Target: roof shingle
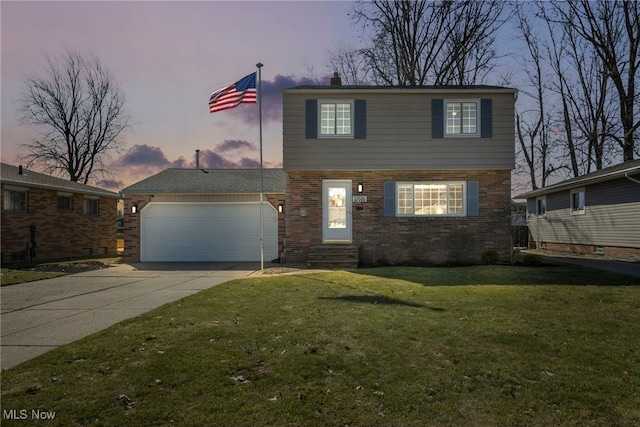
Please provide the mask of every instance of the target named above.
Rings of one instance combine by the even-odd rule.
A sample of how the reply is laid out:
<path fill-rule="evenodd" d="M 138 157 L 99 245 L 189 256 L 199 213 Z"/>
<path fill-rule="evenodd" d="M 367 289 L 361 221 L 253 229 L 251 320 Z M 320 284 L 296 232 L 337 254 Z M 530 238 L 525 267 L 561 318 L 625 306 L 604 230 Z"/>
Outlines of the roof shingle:
<path fill-rule="evenodd" d="M 260 169 L 182 169 L 170 168 L 129 186 L 122 190 L 122 194 L 233 194 L 260 193 Z M 284 193 L 286 184 L 286 173 L 281 169 L 263 169 L 264 193 Z"/>
<path fill-rule="evenodd" d="M 11 185 L 40 188 L 52 190 L 72 192 L 83 194 L 115 198 L 121 198 L 118 193 L 113 192 L 99 188 L 71 181 L 36 172 L 24 168 L 21 175 L 18 167 L 4 163 L 0 163 L 0 176 L 2 183 Z"/>

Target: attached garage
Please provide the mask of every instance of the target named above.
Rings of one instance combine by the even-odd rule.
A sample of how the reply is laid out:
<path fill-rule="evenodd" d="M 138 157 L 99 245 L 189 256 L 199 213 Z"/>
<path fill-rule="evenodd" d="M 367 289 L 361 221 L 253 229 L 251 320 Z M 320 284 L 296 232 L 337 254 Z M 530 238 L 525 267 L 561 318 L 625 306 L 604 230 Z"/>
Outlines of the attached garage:
<path fill-rule="evenodd" d="M 124 197 L 124 261 L 129 262 L 213 262 L 260 261 L 260 169 L 168 169 L 121 190 Z M 264 241 L 263 260 L 267 262 L 280 258 L 283 246 L 286 175 L 282 169 L 263 169 L 263 225 Z"/>
<path fill-rule="evenodd" d="M 260 203 L 254 203 L 149 203 L 141 212 L 141 262 L 169 261 L 260 261 Z M 271 204 L 263 203 L 264 259 L 268 261 L 278 258 L 278 241 L 277 212 Z"/>

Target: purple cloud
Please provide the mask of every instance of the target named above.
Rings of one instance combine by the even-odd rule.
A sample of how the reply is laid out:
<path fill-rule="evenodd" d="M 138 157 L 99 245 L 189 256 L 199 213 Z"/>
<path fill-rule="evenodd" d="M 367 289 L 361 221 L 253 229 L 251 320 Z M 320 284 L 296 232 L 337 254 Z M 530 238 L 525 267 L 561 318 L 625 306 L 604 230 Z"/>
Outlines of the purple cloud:
<path fill-rule="evenodd" d="M 258 151 L 255 145 L 247 141 L 243 140 L 226 140 L 221 143 L 217 144 L 213 149 L 217 152 L 222 152 L 236 150 L 244 149 L 252 151 Z"/>
<path fill-rule="evenodd" d="M 162 166 L 168 167 L 170 163 L 162 151 L 162 149 L 158 147 L 153 147 L 146 144 L 134 145 L 121 157 L 114 162 L 112 166 L 122 167 L 129 166 L 146 166 L 148 167 L 153 166 L 157 167 Z"/>
<path fill-rule="evenodd" d="M 277 74 L 272 80 L 263 80 L 261 83 L 262 119 L 264 123 L 271 121 L 278 121 L 282 119 L 282 97 L 281 90 L 302 85 L 315 84 L 314 81 L 306 77 L 298 78 L 294 76 L 285 76 Z M 257 124 L 259 120 L 258 108 L 248 108 L 245 104 L 230 111 L 234 114 L 243 118 L 244 120 L 253 124 Z"/>
<path fill-rule="evenodd" d="M 120 180 L 109 179 L 105 179 L 97 182 L 97 186 L 104 189 L 112 191 L 117 191 L 122 188 L 126 186 L 124 182 Z"/>

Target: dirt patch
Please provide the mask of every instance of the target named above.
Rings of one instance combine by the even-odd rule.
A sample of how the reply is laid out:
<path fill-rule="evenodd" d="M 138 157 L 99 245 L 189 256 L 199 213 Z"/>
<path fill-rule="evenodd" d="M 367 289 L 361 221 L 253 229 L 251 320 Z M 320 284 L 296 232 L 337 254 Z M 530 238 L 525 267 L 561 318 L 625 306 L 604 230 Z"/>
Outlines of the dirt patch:
<path fill-rule="evenodd" d="M 110 266 L 100 261 L 85 261 L 81 262 L 52 264 L 44 264 L 36 266 L 22 268 L 21 270 L 30 271 L 55 272 L 59 272 L 68 274 L 72 274 L 108 268 Z"/>

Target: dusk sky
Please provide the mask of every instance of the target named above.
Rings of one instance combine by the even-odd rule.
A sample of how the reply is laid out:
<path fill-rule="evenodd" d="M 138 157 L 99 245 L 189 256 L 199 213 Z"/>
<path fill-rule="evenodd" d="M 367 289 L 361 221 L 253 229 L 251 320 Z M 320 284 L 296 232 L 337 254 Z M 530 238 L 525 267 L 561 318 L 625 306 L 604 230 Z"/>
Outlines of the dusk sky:
<path fill-rule="evenodd" d="M 330 76 L 326 63 L 327 51 L 345 40 L 357 40 L 358 31 L 348 14 L 354 4 L 345 1 L 161 2 L 21 2 L 1 1 L 0 5 L 1 21 L 1 157 L 3 162 L 15 165 L 24 164 L 22 144 L 29 142 L 32 131 L 18 122 L 17 101 L 23 89 L 26 75 L 42 76 L 47 56 L 59 57 L 67 50 L 96 56 L 111 73 L 125 95 L 127 110 L 135 126 L 125 135 L 126 151 L 108 161 L 117 181 L 103 188 L 116 191 L 169 167 L 193 167 L 196 148 L 201 150 L 201 166 L 212 168 L 259 167 L 258 105 L 244 104 L 234 109 L 210 114 L 208 104 L 210 93 L 256 71 L 255 63 L 262 62 L 263 135 L 264 167 L 282 167 L 282 107 L 280 90 L 308 82 L 311 68 L 320 76 Z"/>

